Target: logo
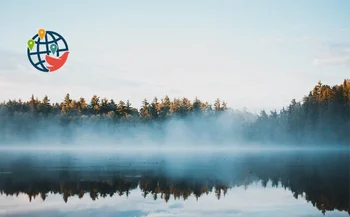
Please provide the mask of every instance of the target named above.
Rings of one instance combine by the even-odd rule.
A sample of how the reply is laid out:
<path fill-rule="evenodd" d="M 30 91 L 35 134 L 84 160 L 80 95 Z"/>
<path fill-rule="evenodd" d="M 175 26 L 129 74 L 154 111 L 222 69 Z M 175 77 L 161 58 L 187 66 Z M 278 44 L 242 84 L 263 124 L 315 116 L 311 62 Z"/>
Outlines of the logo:
<path fill-rule="evenodd" d="M 28 40 L 27 44 L 28 46 L 27 51 L 27 55 L 29 60 L 33 67 L 40 71 L 45 72 L 53 72 L 61 68 L 65 63 L 68 57 L 69 52 L 68 45 L 65 39 L 59 34 L 53 31 L 46 31 L 43 29 L 39 29 L 38 33 Z"/>

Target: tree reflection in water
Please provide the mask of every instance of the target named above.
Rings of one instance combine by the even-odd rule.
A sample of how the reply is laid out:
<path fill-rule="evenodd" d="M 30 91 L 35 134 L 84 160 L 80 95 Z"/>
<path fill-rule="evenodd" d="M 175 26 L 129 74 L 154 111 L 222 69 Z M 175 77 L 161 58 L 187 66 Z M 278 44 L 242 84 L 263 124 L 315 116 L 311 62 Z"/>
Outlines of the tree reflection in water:
<path fill-rule="evenodd" d="M 1 194 L 18 196 L 22 192 L 28 195 L 30 200 L 40 196 L 44 201 L 49 193 L 61 194 L 66 203 L 69 197 L 76 196 L 81 198 L 88 193 L 93 201 L 101 197 L 111 197 L 116 195 L 129 197 L 129 192 L 139 187 L 144 197 L 151 194 L 154 200 L 161 199 L 167 201 L 171 198 L 185 200 L 192 195 L 198 198 L 211 192 L 215 193 L 218 199 L 225 195 L 228 189 L 239 186 L 247 186 L 255 182 L 261 182 L 263 187 L 266 187 L 267 183 L 271 182 L 273 187 L 282 187 L 291 191 L 296 199 L 301 196 L 324 213 L 328 211 L 336 210 L 350 212 L 349 185 L 350 181 L 349 162 L 349 153 L 317 154 L 298 153 L 291 155 L 283 155 L 277 154 L 265 156 L 254 154 L 238 158 L 234 164 L 228 160 L 219 165 L 212 163 L 202 170 L 196 169 L 184 176 L 172 175 L 172 171 L 161 166 L 154 168 L 131 168 L 122 170 L 112 169 L 103 171 L 95 169 L 81 171 L 68 167 L 54 170 L 41 167 L 36 167 L 34 162 L 19 163 L 15 161 L 5 166 L 13 172 L 0 177 L 0 188 Z M 225 164 L 225 171 L 221 168 Z M 5 172 L 7 168 L 2 168 Z"/>

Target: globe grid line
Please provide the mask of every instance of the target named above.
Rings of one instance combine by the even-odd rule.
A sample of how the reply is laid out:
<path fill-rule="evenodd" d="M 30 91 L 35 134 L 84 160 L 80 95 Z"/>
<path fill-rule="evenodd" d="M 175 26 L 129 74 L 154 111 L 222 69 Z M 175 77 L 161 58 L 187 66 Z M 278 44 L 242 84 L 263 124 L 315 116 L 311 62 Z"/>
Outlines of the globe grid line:
<path fill-rule="evenodd" d="M 40 63 L 40 64 L 42 67 L 42 69 L 46 72 L 50 71 L 42 64 L 44 63 Z M 38 42 L 37 46 L 37 51 L 40 51 L 40 45 Z M 39 53 L 37 56 L 38 57 L 38 61 L 41 62 L 41 58 Z M 41 39 L 40 38 L 39 36 L 38 41 L 39 43 Z"/>
<path fill-rule="evenodd" d="M 48 43 L 49 45 L 48 41 L 48 38 L 47 37 L 48 33 L 46 33 L 45 36 L 45 40 L 46 44 L 45 42 L 47 54 L 47 55 L 51 54 L 49 52 L 49 48 Z"/>

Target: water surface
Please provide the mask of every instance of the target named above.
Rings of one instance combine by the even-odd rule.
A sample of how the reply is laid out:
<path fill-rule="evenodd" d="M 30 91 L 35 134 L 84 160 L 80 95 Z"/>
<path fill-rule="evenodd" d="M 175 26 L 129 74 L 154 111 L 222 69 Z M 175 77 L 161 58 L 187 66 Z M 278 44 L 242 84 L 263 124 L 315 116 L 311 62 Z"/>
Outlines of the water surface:
<path fill-rule="evenodd" d="M 159 152 L 131 151 L 110 151 L 106 152 L 67 150 L 62 151 L 38 150 L 1 150 L 0 155 L 0 216 L 287 216 L 350 216 L 350 163 L 349 150 L 314 150 L 277 150 L 241 151 L 233 152 L 212 150 L 208 152 L 165 151 Z"/>

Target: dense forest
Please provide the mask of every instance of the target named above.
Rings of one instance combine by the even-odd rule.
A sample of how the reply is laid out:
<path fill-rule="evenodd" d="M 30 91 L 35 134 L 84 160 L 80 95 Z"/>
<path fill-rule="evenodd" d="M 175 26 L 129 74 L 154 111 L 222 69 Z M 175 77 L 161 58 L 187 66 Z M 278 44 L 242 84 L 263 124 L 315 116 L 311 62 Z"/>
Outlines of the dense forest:
<path fill-rule="evenodd" d="M 134 129 L 147 126 L 151 127 L 152 131 L 144 131 L 153 134 L 164 135 L 164 126 L 172 120 L 184 120 L 189 130 L 196 129 L 192 132 L 187 132 L 197 138 L 203 135 L 215 135 L 215 142 L 221 142 L 223 137 L 227 142 L 232 138 L 238 138 L 242 141 L 248 141 L 302 144 L 350 144 L 350 80 L 345 80 L 342 84 L 333 86 L 325 85 L 320 82 L 299 102 L 293 99 L 291 104 L 279 111 L 262 111 L 258 116 L 245 111 L 240 111 L 229 108 L 225 102 L 218 99 L 213 103 L 204 102 L 197 98 L 192 101 L 187 98 L 180 98 L 171 99 L 167 96 L 161 99 L 155 98 L 150 102 L 146 99 L 142 102 L 142 106 L 138 109 L 132 106 L 130 102 L 121 100 L 117 102 L 112 99 L 102 98 L 95 95 L 88 101 L 84 98 L 72 99 L 68 93 L 62 102 L 51 103 L 47 95 L 41 100 L 32 95 L 29 101 L 15 100 L 9 100 L 0 104 L 0 143 L 8 144 L 13 142 L 37 140 L 42 134 L 58 136 L 65 141 L 73 141 L 75 133 L 84 131 L 79 129 L 90 129 L 93 133 L 101 132 L 110 138 L 127 128 L 129 134 L 124 131 L 123 135 L 135 135 L 131 133 Z M 197 128 L 192 125 L 196 119 Z"/>
<path fill-rule="evenodd" d="M 250 132 L 250 136 L 260 140 L 262 135 L 265 140 L 289 141 L 293 141 L 305 143 L 311 143 L 345 144 L 350 145 L 350 82 L 349 78 L 340 85 L 331 86 L 322 84 L 320 81 L 300 103 L 293 99 L 290 105 L 278 112 L 272 110 L 269 115 L 264 111 L 261 112 L 257 122 L 253 124 Z"/>

